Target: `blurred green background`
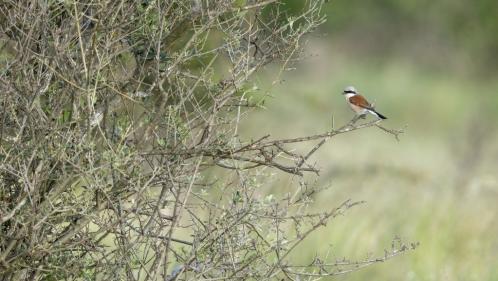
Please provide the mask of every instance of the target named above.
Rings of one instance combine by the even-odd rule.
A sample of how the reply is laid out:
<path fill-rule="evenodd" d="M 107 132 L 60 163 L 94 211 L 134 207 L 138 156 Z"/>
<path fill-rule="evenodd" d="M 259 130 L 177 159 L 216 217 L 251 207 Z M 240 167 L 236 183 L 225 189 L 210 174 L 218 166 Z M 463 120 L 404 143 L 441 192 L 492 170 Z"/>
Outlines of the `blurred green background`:
<path fill-rule="evenodd" d="M 383 123 L 388 128 L 407 127 L 399 142 L 375 127 L 334 137 L 314 158 L 322 171 L 317 184 L 329 187 L 315 202 L 316 209 L 332 207 L 349 198 L 368 202 L 312 236 L 303 247 L 299 258 L 304 263 L 311 261 L 315 254 L 325 254 L 332 244 L 331 257 L 364 258 L 370 253 L 383 255 L 383 249 L 390 247 L 392 238 L 399 235 L 406 242 L 417 241 L 421 244 L 415 251 L 334 280 L 498 280 L 498 145 L 497 141 L 498 93 L 498 2 L 489 0 L 470 1 L 458 0 L 426 1 L 367 0 L 337 1 L 328 2 L 324 9 L 328 19 L 322 29 L 309 37 L 303 61 L 293 70 L 278 78 L 271 67 L 256 80 L 262 85 L 262 93 L 271 95 L 265 102 L 266 109 L 253 112 L 244 122 L 242 135 L 253 138 L 271 133 L 273 137 L 293 137 L 324 132 L 330 129 L 333 122 L 337 128 L 354 116 L 340 94 L 344 86 L 353 85 L 376 105 L 378 111 L 390 118 Z M 278 173 L 265 192 L 283 193 L 295 189 L 299 179 Z M 300 7 L 302 1 L 288 1 L 289 14 Z"/>

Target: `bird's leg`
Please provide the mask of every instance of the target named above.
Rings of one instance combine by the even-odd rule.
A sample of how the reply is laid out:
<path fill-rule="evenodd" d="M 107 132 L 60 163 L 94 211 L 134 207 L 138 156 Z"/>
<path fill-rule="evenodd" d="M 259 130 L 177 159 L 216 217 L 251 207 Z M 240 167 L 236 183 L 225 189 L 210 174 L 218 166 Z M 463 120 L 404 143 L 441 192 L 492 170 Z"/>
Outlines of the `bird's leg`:
<path fill-rule="evenodd" d="M 352 120 L 348 123 L 349 126 L 353 126 L 359 119 L 361 115 L 355 115 Z"/>

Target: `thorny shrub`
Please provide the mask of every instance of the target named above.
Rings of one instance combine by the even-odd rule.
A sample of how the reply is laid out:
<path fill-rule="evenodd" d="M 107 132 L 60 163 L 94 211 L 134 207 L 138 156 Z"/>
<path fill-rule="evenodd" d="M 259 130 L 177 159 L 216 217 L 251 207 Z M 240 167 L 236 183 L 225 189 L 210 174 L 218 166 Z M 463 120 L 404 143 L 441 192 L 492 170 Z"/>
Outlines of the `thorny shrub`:
<path fill-rule="evenodd" d="M 366 127 L 377 126 L 396 136 L 400 132 L 384 129 L 376 121 L 358 125 L 354 122 L 320 135 L 273 141 L 269 136 L 254 140 L 241 140 L 236 127 L 244 112 L 257 105 L 248 98 L 254 85 L 253 75 L 271 62 L 284 70 L 301 56 L 302 37 L 324 22 L 321 0 L 303 2 L 303 9 L 292 13 L 279 1 L 236 0 L 107 1 L 103 0 L 31 1 L 3 0 L 0 8 L 0 280 L 106 280 L 293 279 L 312 279 L 349 272 L 389 258 L 411 248 L 398 241 L 380 257 L 360 261 L 315 259 L 306 265 L 294 264 L 291 256 L 298 245 L 310 234 L 359 202 L 349 201 L 321 213 L 306 211 L 318 189 L 311 185 L 299 185 L 292 196 L 262 196 L 258 189 L 264 168 L 297 175 L 318 171 L 307 160 L 328 139 L 335 135 Z M 311 151 L 300 155 L 291 148 L 296 143 L 320 140 Z M 219 179 L 211 182 L 205 176 L 214 169 L 221 170 Z"/>

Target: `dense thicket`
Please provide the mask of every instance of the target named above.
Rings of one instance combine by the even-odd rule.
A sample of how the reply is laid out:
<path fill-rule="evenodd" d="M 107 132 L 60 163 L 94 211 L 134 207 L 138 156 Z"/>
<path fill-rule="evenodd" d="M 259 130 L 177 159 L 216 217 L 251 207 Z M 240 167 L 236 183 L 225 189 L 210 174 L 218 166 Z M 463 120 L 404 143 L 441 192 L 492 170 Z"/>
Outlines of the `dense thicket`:
<path fill-rule="evenodd" d="M 345 273 L 406 251 L 406 246 L 398 244 L 380 257 L 358 262 L 343 260 L 322 262 L 318 259 L 305 266 L 293 265 L 290 258 L 294 250 L 310 233 L 358 203 L 349 201 L 318 214 L 305 211 L 316 188 L 306 185 L 297 186 L 295 193 L 281 198 L 261 196 L 257 191 L 265 167 L 300 176 L 318 170 L 306 161 L 327 139 L 338 134 L 370 126 L 380 126 L 377 121 L 357 125 L 353 122 L 341 128 L 320 135 L 286 140 L 271 140 L 268 136 L 253 140 L 240 140 L 237 133 L 238 123 L 246 110 L 255 106 L 248 97 L 254 87 L 251 76 L 271 62 L 285 70 L 300 54 L 302 37 L 324 21 L 321 1 L 309 1 L 296 13 L 287 13 L 278 1 L 101 1 L 5 1 L 0 4 L 0 280 L 182 280 L 251 278 L 255 280 L 302 276 L 309 278 Z M 294 144 L 312 140 L 322 140 L 313 150 L 300 154 L 288 147 Z M 218 178 L 205 178 L 208 173 L 220 173 Z"/>

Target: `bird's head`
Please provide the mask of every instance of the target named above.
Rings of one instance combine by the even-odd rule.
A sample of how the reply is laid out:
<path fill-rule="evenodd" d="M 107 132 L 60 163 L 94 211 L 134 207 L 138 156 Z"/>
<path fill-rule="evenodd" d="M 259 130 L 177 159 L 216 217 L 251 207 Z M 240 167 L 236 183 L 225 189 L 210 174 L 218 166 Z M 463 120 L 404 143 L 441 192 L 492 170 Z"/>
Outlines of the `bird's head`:
<path fill-rule="evenodd" d="M 352 86 L 349 86 L 345 88 L 342 94 L 344 95 L 349 94 L 357 94 L 357 90 Z"/>

